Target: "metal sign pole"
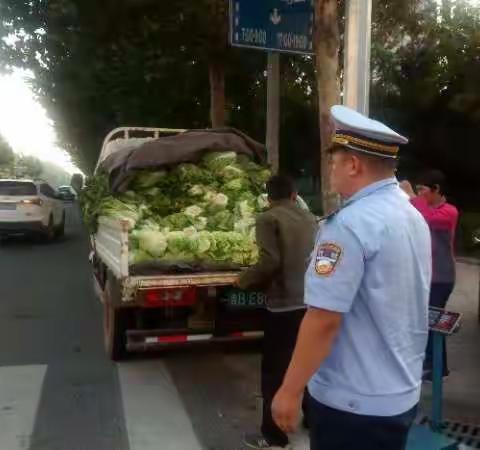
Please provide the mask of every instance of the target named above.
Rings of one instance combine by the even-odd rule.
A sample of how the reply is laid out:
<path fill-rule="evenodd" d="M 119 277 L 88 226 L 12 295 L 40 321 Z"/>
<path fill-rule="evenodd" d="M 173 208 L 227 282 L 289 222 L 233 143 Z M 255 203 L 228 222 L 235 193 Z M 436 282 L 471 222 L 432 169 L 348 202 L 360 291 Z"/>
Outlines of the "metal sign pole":
<path fill-rule="evenodd" d="M 445 336 L 437 332 L 433 332 L 433 374 L 432 397 L 432 429 L 438 432 L 442 432 L 442 412 L 443 390 L 443 370 L 444 365 L 443 356 L 443 348 L 445 340 Z"/>
<path fill-rule="evenodd" d="M 344 72 L 344 104 L 366 115 L 369 113 L 370 75 L 371 33 L 372 9 L 372 0 L 348 0 L 346 7 L 346 26 L 345 49 Z"/>
<path fill-rule="evenodd" d="M 279 167 L 279 139 L 280 117 L 280 57 L 279 53 L 273 52 L 268 52 L 267 84 L 267 121 L 266 144 L 268 155 L 268 161 L 274 174 L 278 173 Z"/>

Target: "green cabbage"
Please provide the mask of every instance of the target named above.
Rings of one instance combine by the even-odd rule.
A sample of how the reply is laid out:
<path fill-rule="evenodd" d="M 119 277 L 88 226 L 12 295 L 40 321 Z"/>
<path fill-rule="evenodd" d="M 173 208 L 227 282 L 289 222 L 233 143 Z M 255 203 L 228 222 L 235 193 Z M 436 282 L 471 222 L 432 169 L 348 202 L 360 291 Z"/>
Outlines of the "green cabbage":
<path fill-rule="evenodd" d="M 208 170 L 214 173 L 217 173 L 225 167 L 235 163 L 237 159 L 237 154 L 234 152 L 213 152 L 208 154 L 204 157 L 202 161 L 202 165 Z"/>
<path fill-rule="evenodd" d="M 150 254 L 155 257 L 159 257 L 163 256 L 167 249 L 167 240 L 165 236 L 162 232 L 155 229 L 151 229 L 146 228 L 135 231 L 135 236 L 138 242 L 139 249 L 149 253 Z"/>
<path fill-rule="evenodd" d="M 253 172 L 250 173 L 250 176 L 251 180 L 257 184 L 265 185 L 272 175 L 271 171 L 268 169 L 261 169 L 261 170 Z"/>
<path fill-rule="evenodd" d="M 254 217 L 252 216 L 253 217 L 241 218 L 242 219 L 236 221 L 234 227 L 234 231 L 240 233 L 240 234 L 249 235 L 254 226 L 256 221 Z"/>
<path fill-rule="evenodd" d="M 248 176 L 246 172 L 241 168 L 235 165 L 236 164 L 233 164 L 226 166 L 223 168 L 218 172 L 219 176 L 223 178 L 225 180 L 231 180 L 233 179 L 246 177 Z"/>
<path fill-rule="evenodd" d="M 213 176 L 206 170 L 193 164 L 188 164 L 187 163 L 178 165 L 172 172 L 172 176 L 177 176 L 181 183 L 189 183 L 194 184 L 205 183 L 209 184 L 214 180 Z"/>
<path fill-rule="evenodd" d="M 187 215 L 183 213 L 176 213 L 168 216 L 160 220 L 160 225 L 165 228 L 168 228 L 172 230 L 177 231 L 182 230 L 188 227 L 193 225 L 194 222 L 193 217 Z"/>
<path fill-rule="evenodd" d="M 243 200 L 243 201 L 238 202 L 236 206 L 236 211 L 238 215 L 242 218 L 250 218 L 254 217 L 255 213 L 255 207 L 251 202 L 247 200 Z"/>
<path fill-rule="evenodd" d="M 220 231 L 229 231 L 233 230 L 234 224 L 234 216 L 231 212 L 227 210 L 223 210 L 212 215 L 208 217 L 208 230 L 213 231 L 217 230 Z"/>
<path fill-rule="evenodd" d="M 133 228 L 141 218 L 143 213 L 147 207 L 144 205 L 139 206 L 113 197 L 108 197 L 104 199 L 100 206 L 100 215 L 113 219 L 124 220 L 128 220 Z"/>
<path fill-rule="evenodd" d="M 157 185 L 167 174 L 167 172 L 163 170 L 153 172 L 149 171 L 143 171 L 136 175 L 133 185 L 139 189 L 146 189 Z"/>
<path fill-rule="evenodd" d="M 217 193 L 213 191 L 210 191 L 205 194 L 204 199 L 207 208 L 210 214 L 224 209 L 228 206 L 229 202 L 229 197 L 222 193 Z"/>
<path fill-rule="evenodd" d="M 198 217 L 199 216 L 203 213 L 203 209 L 200 207 L 196 205 L 193 205 L 188 207 L 184 210 L 184 214 L 192 218 Z"/>
<path fill-rule="evenodd" d="M 268 195 L 266 194 L 262 194 L 257 197 L 257 206 L 260 211 L 266 210 L 269 206 Z"/>
<path fill-rule="evenodd" d="M 248 266 L 258 261 L 258 248 L 255 241 L 255 216 L 269 206 L 264 190 L 265 183 L 270 176 L 270 171 L 255 163 L 247 155 L 238 155 L 233 152 L 211 152 L 204 156 L 198 165 L 187 163 L 179 164 L 170 171 L 162 170 L 156 172 L 140 171 L 132 179 L 125 193 L 114 197 L 109 194 L 107 175 L 94 177 L 82 198 L 82 208 L 88 226 L 93 230 L 99 216 L 129 220 L 133 229 L 130 240 L 130 264 L 153 260 L 169 262 L 233 264 L 240 266 Z"/>
<path fill-rule="evenodd" d="M 193 197 L 199 197 L 203 196 L 206 192 L 206 190 L 207 190 L 205 186 L 197 184 L 193 186 L 189 189 L 188 194 Z"/>
<path fill-rule="evenodd" d="M 129 262 L 131 265 L 136 264 L 138 264 L 146 261 L 150 261 L 154 259 L 151 255 L 143 250 L 139 249 L 132 249 L 129 254 L 130 261 Z"/>

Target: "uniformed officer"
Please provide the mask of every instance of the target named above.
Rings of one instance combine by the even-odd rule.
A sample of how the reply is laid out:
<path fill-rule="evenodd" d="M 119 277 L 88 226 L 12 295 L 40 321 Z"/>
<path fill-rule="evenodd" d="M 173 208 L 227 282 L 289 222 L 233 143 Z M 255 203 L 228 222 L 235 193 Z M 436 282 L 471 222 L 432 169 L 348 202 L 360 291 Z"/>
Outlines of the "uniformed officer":
<path fill-rule="evenodd" d="M 280 428 L 287 432 L 293 432 L 297 426 L 302 394 L 307 383 L 311 395 L 309 417 L 312 450 L 399 450 L 405 448 L 408 432 L 415 416 L 420 397 L 422 369 L 428 332 L 428 303 L 431 274 L 431 239 L 426 221 L 402 193 L 394 175 L 399 145 L 407 143 L 406 139 L 384 125 L 345 107 L 336 106 L 331 109 L 336 131 L 331 150 L 331 187 L 344 199 L 343 208 L 326 220 L 318 236 L 305 282 L 305 301 L 309 308 L 301 326 L 294 354 L 282 386 L 274 399 L 273 416 Z"/>

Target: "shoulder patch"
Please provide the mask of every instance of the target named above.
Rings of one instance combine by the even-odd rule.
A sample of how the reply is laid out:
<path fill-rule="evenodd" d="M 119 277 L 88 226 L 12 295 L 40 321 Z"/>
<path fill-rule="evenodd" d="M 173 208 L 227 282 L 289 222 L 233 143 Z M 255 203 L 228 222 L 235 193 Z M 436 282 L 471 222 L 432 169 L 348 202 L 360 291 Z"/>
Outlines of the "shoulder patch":
<path fill-rule="evenodd" d="M 316 259 L 315 264 L 315 269 L 316 273 L 320 276 L 329 276 L 335 271 L 336 267 L 342 256 L 343 252 L 342 248 L 338 245 L 334 243 L 330 242 L 325 242 L 320 245 L 317 251 Z"/>

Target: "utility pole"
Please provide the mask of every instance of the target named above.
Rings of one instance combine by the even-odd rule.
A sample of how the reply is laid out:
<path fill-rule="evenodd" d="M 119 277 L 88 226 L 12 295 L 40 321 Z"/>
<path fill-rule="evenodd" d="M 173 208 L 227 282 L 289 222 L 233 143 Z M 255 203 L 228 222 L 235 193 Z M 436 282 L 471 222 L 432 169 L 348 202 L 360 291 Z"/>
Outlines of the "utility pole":
<path fill-rule="evenodd" d="M 276 52 L 268 52 L 267 80 L 267 121 L 266 144 L 268 155 L 268 162 L 271 167 L 274 174 L 277 174 L 279 169 L 279 150 L 280 116 L 280 55 Z"/>
<path fill-rule="evenodd" d="M 345 57 L 344 64 L 344 104 L 368 116 L 369 112 L 371 50 L 372 0 L 347 0 L 346 11 Z"/>

